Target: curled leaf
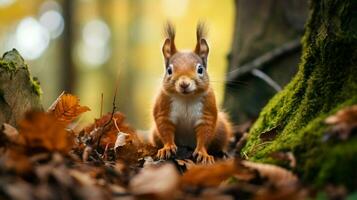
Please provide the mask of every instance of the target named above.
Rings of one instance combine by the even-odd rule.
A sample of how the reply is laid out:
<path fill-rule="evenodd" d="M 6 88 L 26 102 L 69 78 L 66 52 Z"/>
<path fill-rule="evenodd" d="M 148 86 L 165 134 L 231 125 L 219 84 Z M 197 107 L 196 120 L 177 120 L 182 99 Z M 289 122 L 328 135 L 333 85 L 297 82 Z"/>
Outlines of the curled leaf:
<path fill-rule="evenodd" d="M 346 140 L 350 135 L 353 131 L 351 131 L 357 128 L 357 105 L 353 105 L 353 106 L 345 108 L 339 111 L 335 114 L 327 118 L 326 117 L 325 123 L 331 125 L 332 125 L 332 129 L 330 133 L 330 134 L 335 135 L 342 140 Z"/>
<path fill-rule="evenodd" d="M 69 123 L 73 121 L 75 119 L 81 114 L 85 112 L 91 110 L 86 106 L 82 106 L 79 104 L 79 100 L 76 96 L 69 94 L 62 94 L 64 95 L 60 95 L 53 105 L 49 108 L 48 112 L 53 114 L 57 120 L 65 123 Z"/>
<path fill-rule="evenodd" d="M 272 184 L 279 186 L 289 184 L 296 183 L 298 182 L 298 178 L 291 172 L 281 167 L 275 165 L 269 164 L 257 163 L 245 160 L 241 162 L 243 166 L 253 169 L 257 171 L 261 177 L 267 178 Z"/>
<path fill-rule="evenodd" d="M 127 143 L 126 139 L 128 135 L 129 137 L 129 134 L 122 132 L 118 132 L 118 134 L 114 147 L 115 150 L 117 147 L 123 146 Z"/>
<path fill-rule="evenodd" d="M 220 185 L 222 182 L 230 177 L 236 175 L 234 174 L 238 172 L 238 169 L 236 163 L 232 160 L 228 160 L 223 162 L 218 162 L 212 165 L 195 165 L 193 166 L 184 173 L 181 179 L 181 185 L 184 186 L 189 186 L 208 187 L 212 187 Z"/>

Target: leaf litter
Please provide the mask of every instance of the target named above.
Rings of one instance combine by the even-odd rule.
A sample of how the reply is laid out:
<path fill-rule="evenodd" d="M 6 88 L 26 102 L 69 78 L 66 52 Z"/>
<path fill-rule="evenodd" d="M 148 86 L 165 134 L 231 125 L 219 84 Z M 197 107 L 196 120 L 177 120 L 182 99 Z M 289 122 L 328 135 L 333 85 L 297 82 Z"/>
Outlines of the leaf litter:
<path fill-rule="evenodd" d="M 305 199 L 314 195 L 311 189 L 300 182 L 298 176 L 291 171 L 276 165 L 257 163 L 240 158 L 240 151 L 248 135 L 247 131 L 249 127 L 245 126 L 243 131 L 238 131 L 228 151 L 219 155 L 215 155 L 217 162 L 211 165 L 196 164 L 192 156 L 192 149 L 184 147 L 179 147 L 177 154 L 171 159 L 165 161 L 156 159 L 157 149 L 138 135 L 135 129 L 125 122 L 125 116 L 120 112 L 114 112 L 105 114 L 91 124 L 79 131 L 74 131 L 69 128 L 82 113 L 91 110 L 87 107 L 79 105 L 79 99 L 73 95 L 62 93 L 47 112 L 33 111 L 28 112 L 17 128 L 7 124 L 2 125 L 0 135 L 0 199 L 269 199 Z M 297 164 L 294 155 L 290 152 L 284 153 L 278 152 L 271 156 L 276 158 L 289 161 L 291 169 Z M 328 123 L 336 125 L 344 123 L 351 127 L 351 122 L 341 117 L 341 113 L 336 116 L 338 120 L 327 120 Z M 329 193 L 344 193 L 344 188 L 328 189 Z M 275 130 L 269 132 L 268 140 L 273 140 L 275 136 Z M 352 130 L 348 127 L 341 131 Z"/>

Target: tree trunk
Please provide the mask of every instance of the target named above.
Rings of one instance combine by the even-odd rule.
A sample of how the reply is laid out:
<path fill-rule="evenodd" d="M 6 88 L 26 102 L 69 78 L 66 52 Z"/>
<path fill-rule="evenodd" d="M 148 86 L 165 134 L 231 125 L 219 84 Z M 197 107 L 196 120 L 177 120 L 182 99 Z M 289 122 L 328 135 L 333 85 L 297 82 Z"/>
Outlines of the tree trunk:
<path fill-rule="evenodd" d="M 357 187 L 357 175 L 356 171 L 357 161 L 357 137 L 350 137 L 346 142 L 335 139 L 323 140 L 328 128 L 324 122 L 325 118 L 333 114 L 340 109 L 357 103 L 357 17 L 355 13 L 357 6 L 355 0 L 312 0 L 310 5 L 311 10 L 308 22 L 305 27 L 305 34 L 303 38 L 303 54 L 297 75 L 286 87 L 283 91 L 274 96 L 263 110 L 250 132 L 250 136 L 246 145 L 241 154 L 246 155 L 250 159 L 263 162 L 280 162 L 268 156 L 273 152 L 282 151 L 291 151 L 296 155 L 297 163 L 296 172 L 301 175 L 304 181 L 313 182 L 318 186 L 322 186 L 327 183 L 343 184 L 352 189 Z M 278 134 L 271 142 L 264 142 L 259 138 L 262 133 L 274 133 Z"/>
<path fill-rule="evenodd" d="M 73 92 L 75 88 L 75 77 L 76 72 L 75 65 L 73 61 L 73 50 L 74 39 L 73 34 L 74 36 L 73 29 L 73 13 L 75 2 L 75 0 L 64 0 L 63 3 L 63 13 L 65 25 L 63 36 L 63 46 L 62 50 L 63 60 L 62 89 L 66 91 L 67 92 Z"/>
<path fill-rule="evenodd" d="M 307 2 L 304 0 L 263 0 L 236 0 L 236 11 L 235 28 L 231 53 L 229 57 L 229 71 L 239 71 L 241 66 L 250 63 L 259 57 L 265 54 L 269 54 L 275 49 L 292 41 L 299 41 L 303 33 L 303 29 L 307 14 Z M 235 122 L 241 123 L 249 119 L 256 118 L 263 107 L 277 91 L 260 79 L 252 75 L 250 72 L 233 77 L 228 76 L 224 106 L 230 113 Z M 283 86 L 288 83 L 296 72 L 297 67 L 301 54 L 299 42 L 294 42 L 298 44 L 292 50 L 284 51 L 278 56 L 273 56 L 266 62 L 260 64 L 260 70 L 267 74 L 281 86 Z"/>
<path fill-rule="evenodd" d="M 17 121 L 22 118 L 25 112 L 29 110 L 36 109 L 42 109 L 42 107 L 40 98 L 41 94 L 41 89 L 39 84 L 36 79 L 31 77 L 28 68 L 23 59 L 15 49 L 4 54 L 3 58 L 0 59 L 0 125 L 7 123 L 16 126 Z"/>

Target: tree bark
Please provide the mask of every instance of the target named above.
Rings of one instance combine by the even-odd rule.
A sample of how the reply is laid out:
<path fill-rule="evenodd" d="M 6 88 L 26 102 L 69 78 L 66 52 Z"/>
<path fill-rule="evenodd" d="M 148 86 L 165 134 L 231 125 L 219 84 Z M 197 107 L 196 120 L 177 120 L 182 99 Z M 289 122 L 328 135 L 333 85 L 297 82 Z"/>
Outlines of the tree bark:
<path fill-rule="evenodd" d="M 41 89 L 39 84 L 35 78 L 31 77 L 28 68 L 23 59 L 15 49 L 11 51 L 4 54 L 3 58 L 0 59 L 0 125 L 7 123 L 16 126 L 17 121 L 22 118 L 25 112 L 29 110 L 36 109 L 42 109 L 41 100 L 40 101 L 41 93 Z"/>
<path fill-rule="evenodd" d="M 74 8 L 75 0 L 64 0 L 63 3 L 63 14 L 64 18 L 65 26 L 63 34 L 63 52 L 62 50 L 63 60 L 62 89 L 67 92 L 74 92 L 75 86 L 75 82 L 76 72 L 75 65 L 73 61 L 73 50 L 74 39 L 73 34 L 74 36 L 73 29 L 73 12 Z"/>
<path fill-rule="evenodd" d="M 242 155 L 246 155 L 253 160 L 264 162 L 282 163 L 270 157 L 271 153 L 279 151 L 291 151 L 295 154 L 298 164 L 295 170 L 305 181 L 314 183 L 318 186 L 323 186 L 327 183 L 342 184 L 353 190 L 357 187 L 357 176 L 356 172 L 357 160 L 357 137 L 352 137 L 345 141 L 334 139 L 324 139 L 329 128 L 324 122 L 327 117 L 344 107 L 357 104 L 357 20 L 355 13 L 357 4 L 354 0 L 311 0 L 310 13 L 303 40 L 303 54 L 300 62 L 298 73 L 283 91 L 274 96 L 263 110 L 251 130 L 247 144 L 242 151 Z M 259 137 L 262 133 L 266 133 L 274 128 L 277 135 L 272 142 L 263 142 Z"/>
<path fill-rule="evenodd" d="M 283 0 L 267 0 L 263 1 L 257 0 L 236 0 L 236 7 L 235 28 L 229 61 L 229 72 L 233 71 L 242 70 L 241 66 L 250 65 L 249 63 L 255 62 L 255 59 L 266 55 L 273 54 L 275 50 L 285 45 L 297 40 L 302 36 L 305 20 L 307 16 L 307 2 L 303 0 L 293 0 L 289 1 Z M 236 123 L 241 123 L 252 118 L 256 118 L 263 107 L 276 92 L 276 90 L 258 78 L 253 76 L 250 71 L 241 76 L 231 76 L 235 73 L 228 73 L 224 105 L 230 113 Z M 273 56 L 266 62 L 261 63 L 260 70 L 267 74 L 281 86 L 283 86 L 288 83 L 296 72 L 297 67 L 301 54 L 300 45 L 287 51 L 283 51 L 277 58 Z"/>

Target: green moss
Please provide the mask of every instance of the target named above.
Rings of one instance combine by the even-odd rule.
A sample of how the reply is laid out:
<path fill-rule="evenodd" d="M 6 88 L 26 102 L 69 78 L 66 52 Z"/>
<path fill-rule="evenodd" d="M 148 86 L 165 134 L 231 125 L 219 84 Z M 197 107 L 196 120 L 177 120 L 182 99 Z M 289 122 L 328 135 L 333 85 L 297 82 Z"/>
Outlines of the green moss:
<path fill-rule="evenodd" d="M 323 142 L 323 137 L 328 127 L 323 122 L 326 117 L 347 106 L 357 104 L 357 68 L 355 64 L 357 59 L 356 42 L 357 38 L 350 27 L 344 25 L 350 20 L 353 9 L 352 0 L 347 1 L 337 0 L 325 0 L 319 1 L 315 0 L 310 3 L 312 9 L 303 40 L 303 54 L 298 73 L 285 89 L 274 97 L 263 110 L 250 132 L 250 137 L 242 153 L 252 160 L 263 162 L 270 162 L 279 163 L 268 156 L 274 151 L 292 151 L 297 158 L 296 172 L 307 182 L 314 182 L 318 187 L 329 181 L 344 184 L 351 188 L 357 185 L 353 180 L 357 180 L 357 175 L 352 169 L 357 162 L 357 157 L 347 156 L 357 152 L 357 146 L 356 139 L 347 142 L 335 141 Z M 259 138 L 260 134 L 276 126 L 282 127 L 274 141 L 267 143 L 262 142 Z M 345 165 L 338 165 L 339 161 Z"/>
<path fill-rule="evenodd" d="M 39 96 L 41 96 L 43 92 L 42 91 L 39 80 L 38 81 L 37 77 L 33 77 L 32 79 L 31 77 L 31 82 L 33 91 Z"/>
<path fill-rule="evenodd" d="M 2 59 L 0 59 L 0 69 L 4 69 L 6 72 L 10 72 L 11 74 L 12 75 L 20 70 L 26 70 L 24 71 L 28 74 L 29 80 L 29 84 L 30 84 L 33 91 L 36 95 L 41 96 L 42 94 L 42 90 L 39 82 L 37 78 L 31 76 L 29 69 L 27 65 L 24 60 L 16 49 L 14 49 L 4 54 Z"/>
<path fill-rule="evenodd" d="M 17 71 L 18 70 L 16 66 L 13 62 L 8 62 L 1 60 L 0 61 L 0 69 L 4 69 L 6 71 L 13 73 Z"/>

